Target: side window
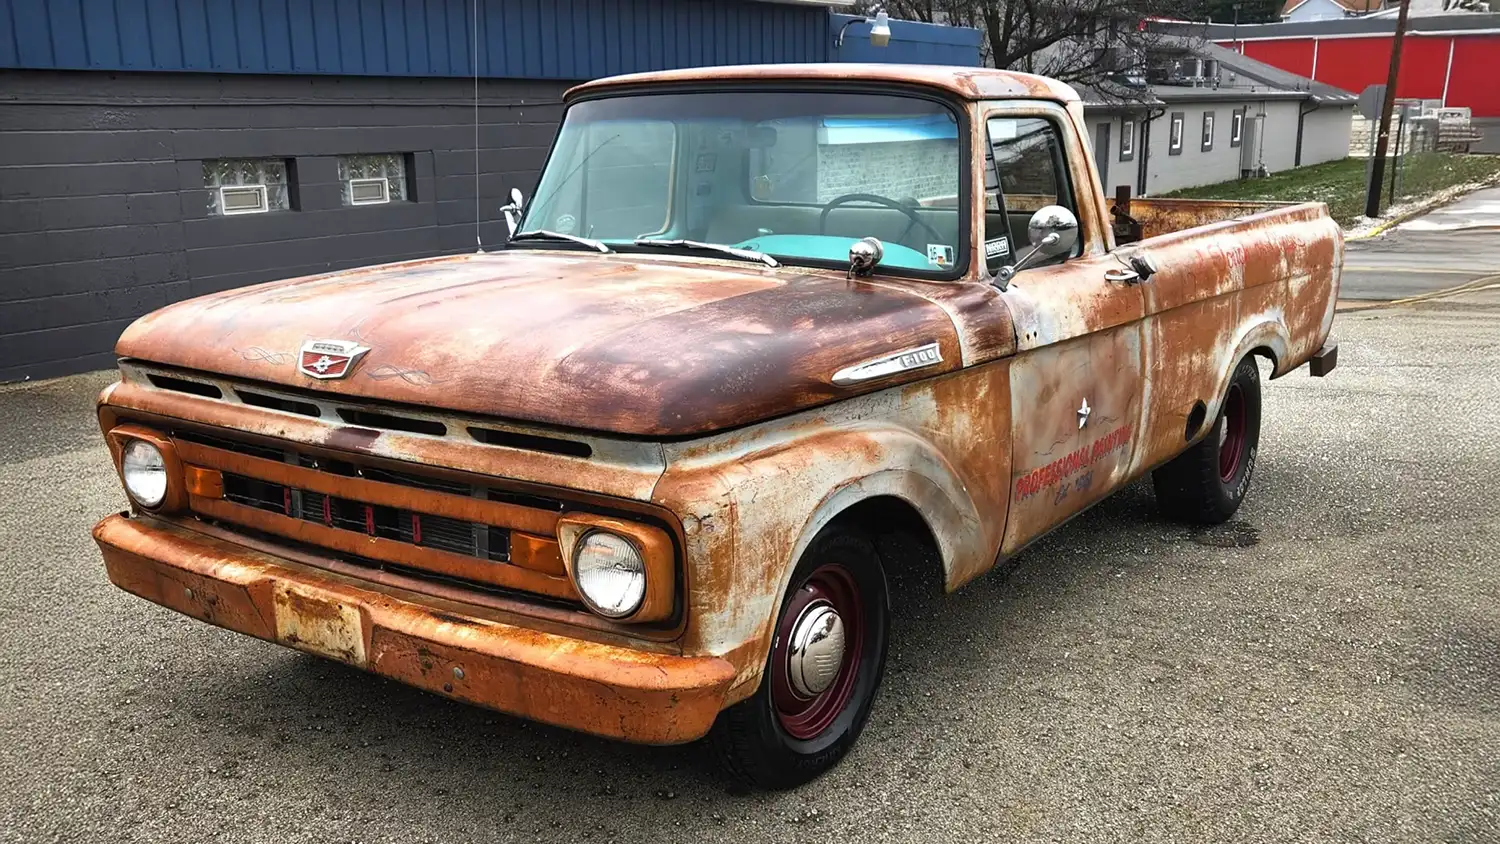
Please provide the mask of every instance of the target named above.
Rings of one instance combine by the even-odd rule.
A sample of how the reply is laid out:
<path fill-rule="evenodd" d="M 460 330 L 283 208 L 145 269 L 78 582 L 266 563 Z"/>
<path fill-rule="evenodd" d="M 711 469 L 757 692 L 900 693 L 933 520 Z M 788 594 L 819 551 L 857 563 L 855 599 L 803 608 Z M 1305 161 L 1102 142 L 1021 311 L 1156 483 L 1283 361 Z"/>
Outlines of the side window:
<path fill-rule="evenodd" d="M 988 119 L 987 127 L 985 255 L 991 273 L 1010 263 L 1029 248 L 1028 227 L 1032 214 L 1046 205 L 1060 205 L 1077 214 L 1060 133 L 1055 123 L 1047 118 L 995 118 Z"/>

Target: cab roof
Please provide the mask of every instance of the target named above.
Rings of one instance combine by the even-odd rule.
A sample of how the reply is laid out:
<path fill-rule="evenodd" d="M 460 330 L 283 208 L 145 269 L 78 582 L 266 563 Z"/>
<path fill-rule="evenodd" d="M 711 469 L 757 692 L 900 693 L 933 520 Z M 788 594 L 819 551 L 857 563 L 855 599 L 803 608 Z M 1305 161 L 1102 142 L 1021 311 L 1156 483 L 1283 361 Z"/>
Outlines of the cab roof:
<path fill-rule="evenodd" d="M 1031 98 L 1045 99 L 1063 103 L 1079 102 L 1079 96 L 1070 85 L 1046 77 L 998 69 L 950 66 L 855 63 L 821 63 L 817 64 L 774 64 L 709 67 L 647 72 L 610 77 L 584 83 L 571 89 L 567 98 L 618 87 L 667 83 L 718 83 L 730 81 L 777 82 L 830 81 L 896 83 L 928 87 L 969 100 Z"/>

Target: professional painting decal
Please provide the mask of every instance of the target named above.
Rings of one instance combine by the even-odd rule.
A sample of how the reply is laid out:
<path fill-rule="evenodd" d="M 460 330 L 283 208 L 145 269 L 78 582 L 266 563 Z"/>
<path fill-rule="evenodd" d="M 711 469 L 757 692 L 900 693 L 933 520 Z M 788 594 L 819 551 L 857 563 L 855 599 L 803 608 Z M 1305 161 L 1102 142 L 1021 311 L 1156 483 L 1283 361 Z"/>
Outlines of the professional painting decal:
<path fill-rule="evenodd" d="M 1128 445 L 1132 426 L 1126 425 L 1115 429 L 1099 439 L 1024 475 L 1017 482 L 1017 496 L 1023 499 L 1030 497 Z"/>
<path fill-rule="evenodd" d="M 298 368 L 301 373 L 320 380 L 331 380 L 345 377 L 369 348 L 350 341 L 324 340 L 316 340 L 305 343 L 301 349 Z"/>

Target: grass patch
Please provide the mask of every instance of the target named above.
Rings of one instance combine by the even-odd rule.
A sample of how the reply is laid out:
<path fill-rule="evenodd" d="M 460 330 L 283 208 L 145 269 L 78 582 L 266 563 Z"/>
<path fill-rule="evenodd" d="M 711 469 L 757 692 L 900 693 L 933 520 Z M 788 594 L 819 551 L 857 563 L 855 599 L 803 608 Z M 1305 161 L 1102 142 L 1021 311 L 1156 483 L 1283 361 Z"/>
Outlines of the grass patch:
<path fill-rule="evenodd" d="M 1174 191 L 1163 196 L 1179 198 L 1279 201 L 1321 201 L 1328 204 L 1330 213 L 1340 224 L 1348 226 L 1364 211 L 1366 159 L 1349 158 L 1280 172 L 1263 179 L 1238 180 Z M 1398 178 L 1398 201 L 1408 201 L 1429 196 L 1452 186 L 1469 183 L 1493 181 L 1500 177 L 1500 156 L 1471 155 L 1432 152 L 1408 155 Z"/>

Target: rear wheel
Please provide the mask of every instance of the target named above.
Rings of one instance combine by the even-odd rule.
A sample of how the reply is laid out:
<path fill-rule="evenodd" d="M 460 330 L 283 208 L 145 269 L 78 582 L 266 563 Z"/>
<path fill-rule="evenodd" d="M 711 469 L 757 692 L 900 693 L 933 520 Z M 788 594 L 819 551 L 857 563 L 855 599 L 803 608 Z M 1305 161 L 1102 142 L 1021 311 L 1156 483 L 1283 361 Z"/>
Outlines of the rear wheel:
<path fill-rule="evenodd" d="M 760 687 L 752 696 L 721 713 L 710 735 L 710 742 L 729 775 L 748 785 L 771 789 L 793 788 L 826 772 L 845 755 L 863 729 L 882 677 L 889 632 L 888 595 L 884 573 L 872 543 L 864 535 L 835 526 L 825 530 L 809 547 L 796 568 L 778 614 L 774 637 Z"/>
<path fill-rule="evenodd" d="M 1176 520 L 1202 524 L 1222 524 L 1234 515 L 1247 493 L 1254 470 L 1257 455 L 1261 415 L 1260 373 L 1254 357 L 1246 357 L 1236 367 L 1216 421 L 1209 434 L 1182 454 L 1153 473 L 1153 483 L 1158 504 L 1165 515 Z"/>

